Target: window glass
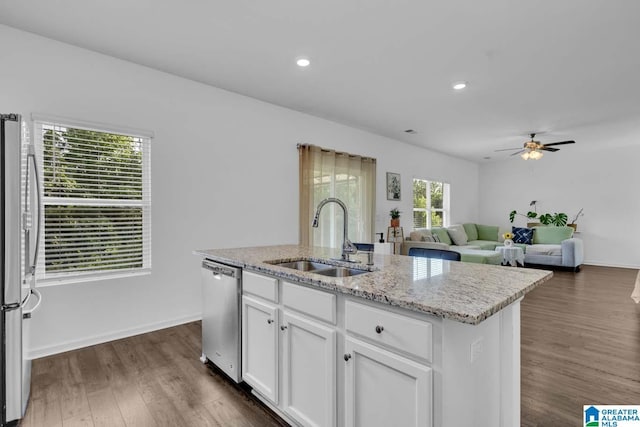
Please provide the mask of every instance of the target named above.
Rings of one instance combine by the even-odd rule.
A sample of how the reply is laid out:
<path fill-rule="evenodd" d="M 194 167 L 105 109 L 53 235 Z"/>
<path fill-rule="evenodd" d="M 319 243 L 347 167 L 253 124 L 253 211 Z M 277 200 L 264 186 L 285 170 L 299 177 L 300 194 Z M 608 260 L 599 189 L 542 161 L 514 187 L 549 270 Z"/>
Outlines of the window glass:
<path fill-rule="evenodd" d="M 149 138 L 124 133 L 108 132 L 51 122 L 36 122 L 36 144 L 43 172 L 42 176 L 44 224 L 40 240 L 44 242 L 39 261 L 40 271 L 44 271 L 41 281 L 106 277 L 115 273 L 119 275 L 148 271 L 151 265 L 150 244 L 150 218 L 151 212 L 150 191 Z"/>
<path fill-rule="evenodd" d="M 449 218 L 449 194 L 449 184 L 443 182 L 439 182 L 419 179 L 414 179 L 413 184 L 413 225 L 414 229 L 421 228 L 429 228 L 441 226 L 448 226 Z"/>

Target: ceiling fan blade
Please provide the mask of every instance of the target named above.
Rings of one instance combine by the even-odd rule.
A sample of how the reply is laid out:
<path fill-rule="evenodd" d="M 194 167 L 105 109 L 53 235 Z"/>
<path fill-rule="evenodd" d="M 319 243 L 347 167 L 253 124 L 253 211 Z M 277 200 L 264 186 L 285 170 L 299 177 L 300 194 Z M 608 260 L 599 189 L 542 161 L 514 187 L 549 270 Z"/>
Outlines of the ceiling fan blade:
<path fill-rule="evenodd" d="M 539 148 L 539 150 L 553 152 L 554 152 L 561 150 L 557 148 L 552 148 L 545 146 L 543 146 Z"/>
<path fill-rule="evenodd" d="M 568 141 L 556 142 L 555 143 L 543 144 L 545 147 L 558 145 L 573 144 L 576 142 L 572 140 Z"/>
<path fill-rule="evenodd" d="M 522 149 L 521 150 L 515 153 L 511 154 L 511 156 L 514 156 L 519 155 L 525 152 L 527 150 Z"/>
<path fill-rule="evenodd" d="M 511 148 L 505 149 L 493 150 L 496 152 L 505 151 L 522 150 L 522 148 L 520 147 L 516 148 Z"/>

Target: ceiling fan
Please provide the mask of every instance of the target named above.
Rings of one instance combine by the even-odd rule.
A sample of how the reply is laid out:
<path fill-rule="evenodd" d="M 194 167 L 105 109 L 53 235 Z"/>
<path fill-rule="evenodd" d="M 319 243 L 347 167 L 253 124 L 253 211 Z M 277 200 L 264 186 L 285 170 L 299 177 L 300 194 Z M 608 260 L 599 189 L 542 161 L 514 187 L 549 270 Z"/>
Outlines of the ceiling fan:
<path fill-rule="evenodd" d="M 525 160 L 530 160 L 528 159 L 537 160 L 543 157 L 543 151 L 555 152 L 560 150 L 557 148 L 553 148 L 553 146 L 569 144 L 575 144 L 573 140 L 542 144 L 538 141 L 534 140 L 536 134 L 531 132 L 531 140 L 524 143 L 523 148 L 517 148 L 494 150 L 497 151 L 507 151 L 520 150 L 515 153 L 511 154 L 511 156 L 520 155 Z"/>

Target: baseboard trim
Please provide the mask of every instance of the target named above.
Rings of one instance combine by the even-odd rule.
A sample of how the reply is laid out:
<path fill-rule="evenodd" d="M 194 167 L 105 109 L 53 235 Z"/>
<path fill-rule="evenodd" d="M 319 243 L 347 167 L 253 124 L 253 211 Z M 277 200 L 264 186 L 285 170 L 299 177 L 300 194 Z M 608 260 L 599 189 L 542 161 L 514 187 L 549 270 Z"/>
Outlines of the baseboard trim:
<path fill-rule="evenodd" d="M 596 266 L 605 267 L 626 268 L 631 269 L 640 269 L 640 265 L 619 264 L 613 263 L 604 263 L 593 261 L 584 261 L 584 265 Z"/>
<path fill-rule="evenodd" d="M 167 328 L 194 321 L 201 320 L 202 317 L 201 312 L 189 315 L 175 318 L 158 322 L 146 324 L 131 328 L 76 340 L 72 340 L 57 344 L 30 349 L 26 352 L 25 357 L 28 359 L 35 359 L 53 355 L 90 346 L 137 335 Z"/>

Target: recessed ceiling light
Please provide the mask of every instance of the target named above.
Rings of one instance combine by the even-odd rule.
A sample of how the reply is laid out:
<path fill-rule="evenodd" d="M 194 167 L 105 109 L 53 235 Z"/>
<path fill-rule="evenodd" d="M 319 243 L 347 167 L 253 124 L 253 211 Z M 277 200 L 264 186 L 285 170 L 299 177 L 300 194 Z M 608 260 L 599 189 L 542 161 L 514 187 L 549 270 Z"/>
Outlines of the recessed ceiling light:
<path fill-rule="evenodd" d="M 310 60 L 307 58 L 299 58 L 296 60 L 296 64 L 300 67 L 306 67 L 310 65 Z"/>
<path fill-rule="evenodd" d="M 455 82 L 452 87 L 453 87 L 454 90 L 461 90 L 466 88 L 467 86 L 467 82 L 463 81 L 458 81 L 460 82 Z"/>

